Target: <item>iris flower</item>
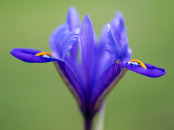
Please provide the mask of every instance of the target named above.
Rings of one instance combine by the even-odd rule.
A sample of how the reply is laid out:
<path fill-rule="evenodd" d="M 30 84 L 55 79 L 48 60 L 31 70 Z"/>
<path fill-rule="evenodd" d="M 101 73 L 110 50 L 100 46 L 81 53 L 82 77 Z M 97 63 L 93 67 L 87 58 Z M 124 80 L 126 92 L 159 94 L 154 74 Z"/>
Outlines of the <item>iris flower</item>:
<path fill-rule="evenodd" d="M 85 130 L 92 130 L 92 123 L 93 119 L 96 114 L 101 108 L 105 98 L 110 91 L 115 86 L 128 70 L 130 70 L 142 75 L 154 78 L 159 77 L 165 74 L 165 70 L 149 64 L 140 61 L 135 59 L 131 60 L 132 51 L 129 45 L 124 20 L 122 15 L 120 12 L 116 12 L 116 16 L 108 24 L 103 27 L 99 41 L 97 38 L 94 31 L 92 23 L 88 14 L 87 13 L 82 23 L 80 21 L 78 13 L 74 7 L 70 7 L 67 15 L 67 19 L 65 23 L 64 23 L 54 30 L 50 37 L 49 44 L 52 52 L 45 52 L 40 50 L 24 48 L 25 49 L 18 48 L 14 48 L 10 53 L 15 57 L 25 62 L 34 63 L 40 63 L 53 62 L 56 68 L 70 90 L 76 99 L 79 107 L 84 118 L 85 126 Z"/>

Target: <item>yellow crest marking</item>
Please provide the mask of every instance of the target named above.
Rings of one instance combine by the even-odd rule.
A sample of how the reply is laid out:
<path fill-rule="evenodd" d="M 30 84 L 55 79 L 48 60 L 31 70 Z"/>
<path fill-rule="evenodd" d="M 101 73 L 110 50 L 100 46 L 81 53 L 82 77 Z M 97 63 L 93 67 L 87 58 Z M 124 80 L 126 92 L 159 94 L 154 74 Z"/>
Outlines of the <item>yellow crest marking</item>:
<path fill-rule="evenodd" d="M 52 57 L 54 56 L 49 52 L 41 52 L 34 55 L 39 56 L 48 55 Z"/>
<path fill-rule="evenodd" d="M 118 63 L 119 62 L 119 58 L 118 60 L 114 63 Z"/>
<path fill-rule="evenodd" d="M 130 62 L 138 62 L 141 66 L 142 67 L 146 69 L 147 69 L 147 68 L 144 63 L 139 60 L 134 59 L 129 61 Z"/>

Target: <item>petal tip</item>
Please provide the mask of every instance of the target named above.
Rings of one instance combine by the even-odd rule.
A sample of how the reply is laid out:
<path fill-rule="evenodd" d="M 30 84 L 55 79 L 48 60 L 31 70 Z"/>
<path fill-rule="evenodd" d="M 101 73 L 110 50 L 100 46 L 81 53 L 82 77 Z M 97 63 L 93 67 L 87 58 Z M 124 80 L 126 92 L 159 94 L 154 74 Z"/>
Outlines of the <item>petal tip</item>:
<path fill-rule="evenodd" d="M 88 14 L 86 14 L 84 20 L 84 21 L 89 22 L 91 22 L 90 17 Z"/>
<path fill-rule="evenodd" d="M 162 72 L 161 76 L 160 77 L 166 74 L 166 70 L 162 68 L 160 68 Z"/>
<path fill-rule="evenodd" d="M 13 55 L 14 47 L 10 52 L 11 55 Z"/>
<path fill-rule="evenodd" d="M 80 18 L 78 12 L 74 6 L 70 6 L 68 10 L 67 16 L 67 20 L 66 20 L 69 25 L 69 29 L 72 30 L 73 30 L 80 27 Z"/>
<path fill-rule="evenodd" d="M 21 49 L 17 48 L 13 48 L 10 52 L 11 55 L 15 56 L 15 53 L 19 51 Z"/>
<path fill-rule="evenodd" d="M 116 11 L 116 16 L 123 17 L 122 13 L 120 11 Z"/>
<path fill-rule="evenodd" d="M 70 6 L 68 10 L 68 13 L 74 12 L 77 13 L 77 9 L 73 6 Z"/>
<path fill-rule="evenodd" d="M 89 31 L 89 29 L 92 33 L 93 32 L 93 25 L 91 20 L 88 14 L 86 14 L 84 19 L 82 23 L 81 30 L 84 30 L 82 29 L 87 30 Z M 94 34 L 92 34 L 92 35 L 93 35 Z"/>

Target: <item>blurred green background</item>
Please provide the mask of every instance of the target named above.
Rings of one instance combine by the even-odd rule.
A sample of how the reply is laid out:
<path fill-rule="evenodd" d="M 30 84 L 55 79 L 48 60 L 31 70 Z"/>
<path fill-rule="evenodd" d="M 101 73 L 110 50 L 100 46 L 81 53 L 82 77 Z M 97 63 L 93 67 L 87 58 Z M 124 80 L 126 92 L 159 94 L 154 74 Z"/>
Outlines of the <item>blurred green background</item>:
<path fill-rule="evenodd" d="M 112 92 L 107 96 L 104 130 L 174 130 L 174 103 L 173 66 L 174 62 L 173 57 L 174 41 L 173 43 L 174 27 L 174 9 L 172 0 L 146 0 L 142 1 L 136 0 L 127 1 L 121 0 L 109 0 L 105 1 L 99 0 L 69 0 L 51 0 L 47 1 L 43 0 L 1 0 L 0 3 L 0 62 L 0 130 L 83 130 L 83 120 L 73 97 L 57 73 L 52 63 L 38 64 L 32 64 L 21 62 L 8 53 L 15 47 L 26 48 L 34 48 L 46 51 L 50 51 L 48 43 L 49 37 L 53 30 L 58 26 L 65 21 L 68 8 L 73 5 L 77 8 L 82 20 L 87 12 L 90 16 L 97 34 L 99 36 L 102 26 L 111 20 L 115 15 L 115 11 L 119 10 L 123 13 L 128 31 L 128 36 L 130 45 L 133 51 L 133 58 L 139 59 L 145 62 L 165 68 L 167 72 L 165 76 L 154 79 L 143 76 L 130 71 L 126 75 Z"/>

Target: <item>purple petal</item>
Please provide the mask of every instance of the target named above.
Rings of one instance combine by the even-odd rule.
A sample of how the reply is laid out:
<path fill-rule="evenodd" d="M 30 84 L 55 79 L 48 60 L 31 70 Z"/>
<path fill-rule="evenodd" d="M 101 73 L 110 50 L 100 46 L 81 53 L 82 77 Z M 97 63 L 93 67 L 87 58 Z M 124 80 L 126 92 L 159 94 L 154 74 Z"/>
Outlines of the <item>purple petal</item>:
<path fill-rule="evenodd" d="M 166 73 L 165 70 L 166 69 L 160 68 L 159 68 L 155 66 L 148 64 L 144 63 L 147 68 L 147 69 L 144 68 L 140 66 L 138 66 L 131 64 L 131 65 L 126 62 L 124 63 L 118 63 L 120 64 L 124 67 L 137 73 L 150 77 L 154 78 L 162 76 Z"/>
<path fill-rule="evenodd" d="M 127 35 L 126 29 L 123 16 L 121 13 L 122 12 L 117 11 L 116 14 L 116 16 L 112 19 L 111 24 L 111 28 L 113 32 L 114 37 L 118 42 L 121 46 L 119 57 L 119 60 L 122 62 L 129 61 L 131 57 L 131 48 L 130 50 L 129 45 Z"/>
<path fill-rule="evenodd" d="M 69 25 L 69 27 L 70 31 L 74 30 L 80 27 L 80 19 L 77 11 L 75 7 L 73 7 L 73 6 L 69 8 L 67 16 L 67 22 Z M 72 47 L 70 54 L 71 52 L 71 58 L 74 63 L 77 63 L 78 55 L 78 44 L 74 44 Z"/>
<path fill-rule="evenodd" d="M 34 49 L 28 49 L 24 48 L 26 49 L 19 48 L 15 48 L 9 53 L 11 54 L 15 57 L 25 62 L 34 63 L 43 63 L 48 62 L 57 61 L 57 59 L 50 57 L 48 58 L 40 56 L 35 56 L 35 54 L 42 52 L 42 51 Z"/>
<path fill-rule="evenodd" d="M 130 48 L 126 45 L 124 46 L 123 47 L 120 52 L 119 59 L 120 62 L 126 62 L 130 60 L 131 60 L 132 55 L 132 51 L 131 48 Z M 126 46 L 127 46 L 127 47 L 126 48 Z"/>
<path fill-rule="evenodd" d="M 69 31 L 69 29 L 68 24 L 63 24 L 56 29 L 54 31 L 51 35 L 50 38 L 50 42 L 49 40 L 50 47 L 53 53 L 55 54 L 56 58 L 59 58 L 60 56 L 61 50 L 59 45 L 63 39 Z"/>
<path fill-rule="evenodd" d="M 60 44 L 61 53 L 60 56 L 61 54 L 64 58 L 65 54 L 67 54 L 67 52 L 68 52 L 72 49 L 73 45 L 77 44 L 78 43 L 78 39 L 80 31 L 80 29 L 77 29 L 68 33 L 67 34 L 63 39 Z"/>
<path fill-rule="evenodd" d="M 58 71 L 62 77 L 62 78 L 65 82 L 69 88 L 70 90 L 77 100 L 78 101 L 81 108 L 81 109 L 85 109 L 83 108 L 84 104 L 84 94 L 83 90 L 81 86 L 82 86 L 80 81 L 78 77 L 77 79 L 77 77 L 65 63 L 61 61 L 57 61 L 59 62 L 55 62 L 55 65 Z"/>
<path fill-rule="evenodd" d="M 93 53 L 94 37 L 94 35 L 93 26 L 91 21 L 88 15 L 86 15 L 82 24 L 80 36 L 81 50 L 82 66 L 83 74 L 84 84 L 86 85 L 90 85 L 92 73 L 92 69 Z"/>
<path fill-rule="evenodd" d="M 116 16 L 112 19 L 111 24 L 111 28 L 113 32 L 113 34 L 116 40 L 121 44 L 120 41 L 121 43 L 122 38 L 122 34 L 125 29 L 124 19 L 121 13 L 122 12 L 117 11 L 116 14 Z"/>
<path fill-rule="evenodd" d="M 92 87 L 93 87 L 95 83 L 100 76 L 105 70 L 106 69 L 106 65 L 110 56 L 109 56 L 108 52 L 105 51 L 106 37 L 108 31 L 108 27 L 106 26 L 105 25 L 100 36 L 100 39 L 99 44 L 94 44 L 94 50 L 93 54 L 94 52 L 93 61 L 93 70 L 92 74 L 93 72 L 92 76 L 93 75 L 92 79 L 93 79 L 92 83 Z"/>
<path fill-rule="evenodd" d="M 109 25 L 103 27 L 103 29 L 100 38 L 100 43 L 98 44 L 98 48 L 95 50 L 94 55 L 95 53 L 94 59 L 95 57 L 94 61 L 93 80 L 93 85 L 92 85 L 94 88 L 94 84 L 98 81 L 98 79 L 101 75 L 104 72 L 112 65 L 115 63 L 119 56 L 120 46 L 118 42 L 116 41 L 115 40 L 113 36 Z"/>
<path fill-rule="evenodd" d="M 67 23 L 69 24 L 69 28 L 71 31 L 80 27 L 80 19 L 77 11 L 75 7 L 74 8 L 73 6 L 69 8 L 67 16 Z"/>
<path fill-rule="evenodd" d="M 121 65 L 117 64 L 113 64 L 109 69 L 105 71 L 97 82 L 93 90 L 92 91 L 92 96 L 91 94 L 92 100 L 91 98 L 91 103 L 93 107 L 97 105 L 96 103 L 99 102 L 97 103 L 101 102 L 100 103 L 102 102 L 104 98 L 102 98 L 102 101 L 101 98 L 103 96 L 105 97 L 108 92 L 110 91 L 111 87 L 113 87 L 113 84 L 119 80 L 120 75 L 123 70 L 123 67 Z M 97 109 L 99 107 L 98 105 Z M 99 100 L 100 98 L 100 102 Z"/>
<path fill-rule="evenodd" d="M 115 40 L 112 34 L 110 27 L 110 25 L 108 25 L 109 27 L 108 34 L 107 32 L 106 45 L 106 51 L 110 54 L 111 58 L 113 61 L 113 63 L 112 64 L 116 62 L 119 57 L 120 47 L 119 43 Z"/>
<path fill-rule="evenodd" d="M 125 62 L 130 60 L 132 55 L 132 52 L 130 47 L 129 46 L 128 38 L 127 37 L 126 30 L 122 32 L 122 39 L 121 40 L 123 41 L 120 42 L 122 47 L 121 46 L 120 56 L 119 54 L 119 59 L 121 62 Z"/>
<path fill-rule="evenodd" d="M 72 49 L 73 45 L 78 43 L 78 38 L 80 30 L 78 29 L 71 31 L 69 31 L 68 24 L 63 24 L 53 32 L 50 38 L 50 46 L 53 52 L 53 53 L 57 59 L 63 59 L 64 57 L 67 53 L 68 52 Z"/>
<path fill-rule="evenodd" d="M 101 32 L 100 37 L 100 41 L 99 42 L 101 46 L 104 46 L 106 43 L 106 39 L 108 31 L 108 26 L 106 25 L 104 25 Z"/>

